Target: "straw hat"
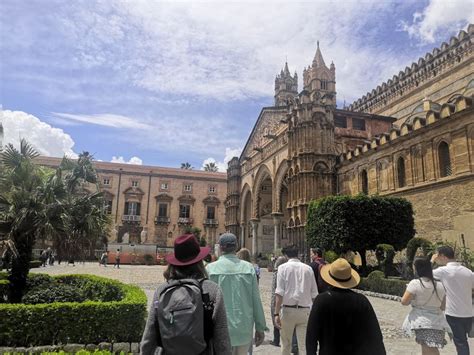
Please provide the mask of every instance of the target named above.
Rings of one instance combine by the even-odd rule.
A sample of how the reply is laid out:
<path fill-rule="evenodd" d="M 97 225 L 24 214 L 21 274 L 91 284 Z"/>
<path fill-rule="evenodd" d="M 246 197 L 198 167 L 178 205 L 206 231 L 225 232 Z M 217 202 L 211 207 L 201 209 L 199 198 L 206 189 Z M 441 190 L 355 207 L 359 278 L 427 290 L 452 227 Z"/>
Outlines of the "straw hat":
<path fill-rule="evenodd" d="M 320 274 L 323 280 L 330 285 L 338 288 L 347 289 L 353 288 L 359 284 L 360 280 L 360 276 L 356 271 L 352 269 L 348 261 L 342 258 L 339 258 L 332 263 L 324 265 L 320 270 Z"/>

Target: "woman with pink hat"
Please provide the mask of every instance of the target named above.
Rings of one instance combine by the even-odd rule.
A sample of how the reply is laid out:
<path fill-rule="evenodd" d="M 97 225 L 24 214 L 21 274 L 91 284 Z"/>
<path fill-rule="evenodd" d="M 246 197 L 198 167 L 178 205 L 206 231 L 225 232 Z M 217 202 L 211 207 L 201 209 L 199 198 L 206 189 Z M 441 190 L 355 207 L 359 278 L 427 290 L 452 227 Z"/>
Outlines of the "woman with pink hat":
<path fill-rule="evenodd" d="M 188 234 L 176 238 L 174 245 L 174 253 L 167 256 L 168 267 L 164 273 L 166 282 L 160 285 L 155 293 L 141 343 L 141 353 L 146 355 L 153 354 L 161 348 L 164 354 L 207 354 L 231 354 L 231 348 L 224 302 L 221 290 L 217 284 L 207 279 L 207 273 L 202 260 L 210 253 L 210 247 L 200 247 L 198 242 L 194 235 Z"/>

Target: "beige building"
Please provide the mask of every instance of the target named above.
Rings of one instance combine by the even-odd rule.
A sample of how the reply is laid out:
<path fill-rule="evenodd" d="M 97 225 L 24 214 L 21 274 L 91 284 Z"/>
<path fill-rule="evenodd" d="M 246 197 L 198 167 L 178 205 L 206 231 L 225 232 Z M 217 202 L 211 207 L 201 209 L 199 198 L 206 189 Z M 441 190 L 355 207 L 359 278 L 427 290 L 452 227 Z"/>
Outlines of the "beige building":
<path fill-rule="evenodd" d="M 229 162 L 226 207 L 226 227 L 240 236 L 241 243 L 256 253 L 270 252 L 288 243 L 297 243 L 302 254 L 307 252 L 304 229 L 309 201 L 328 195 L 364 193 L 406 197 L 414 204 L 417 235 L 430 239 L 449 239 L 457 241 L 462 233 L 470 246 L 474 248 L 474 115 L 472 101 L 474 90 L 474 59 L 473 50 L 474 26 L 470 25 L 467 32 L 463 31 L 417 61 L 346 108 L 336 109 L 336 69 L 333 63 L 328 67 L 325 63 L 319 45 L 311 65 L 303 70 L 303 90 L 298 93 L 298 76 L 290 74 L 287 64 L 275 80 L 275 106 L 263 108 L 240 157 L 235 157 Z"/>
<path fill-rule="evenodd" d="M 100 188 L 104 193 L 106 202 L 106 208 L 112 219 L 112 227 L 109 242 L 122 242 L 126 239 L 133 243 L 155 244 L 159 246 L 172 246 L 175 238 L 185 232 L 187 227 L 196 227 L 202 230 L 201 234 L 211 245 L 215 243 L 219 235 L 225 231 L 224 220 L 225 211 L 223 202 L 226 195 L 226 182 L 227 178 L 225 173 L 137 165 L 100 162 L 95 161 L 94 165 L 98 173 Z M 55 167 L 59 165 L 61 158 L 41 157 L 37 161 L 42 165 Z"/>

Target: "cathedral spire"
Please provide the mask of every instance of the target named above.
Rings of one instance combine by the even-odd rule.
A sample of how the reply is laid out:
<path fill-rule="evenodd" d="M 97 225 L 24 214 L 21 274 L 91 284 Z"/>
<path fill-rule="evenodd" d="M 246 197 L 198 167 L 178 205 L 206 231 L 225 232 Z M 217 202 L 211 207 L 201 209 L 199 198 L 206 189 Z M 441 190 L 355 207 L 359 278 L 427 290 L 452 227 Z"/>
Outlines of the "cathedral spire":
<path fill-rule="evenodd" d="M 285 63 L 284 72 L 285 76 L 289 76 L 291 75 L 288 67 L 288 63 L 286 61 Z"/>
<path fill-rule="evenodd" d="M 313 67 L 323 67 L 327 68 L 324 61 L 322 54 L 319 47 L 319 39 L 317 42 L 317 50 L 315 56 L 313 60 Z"/>

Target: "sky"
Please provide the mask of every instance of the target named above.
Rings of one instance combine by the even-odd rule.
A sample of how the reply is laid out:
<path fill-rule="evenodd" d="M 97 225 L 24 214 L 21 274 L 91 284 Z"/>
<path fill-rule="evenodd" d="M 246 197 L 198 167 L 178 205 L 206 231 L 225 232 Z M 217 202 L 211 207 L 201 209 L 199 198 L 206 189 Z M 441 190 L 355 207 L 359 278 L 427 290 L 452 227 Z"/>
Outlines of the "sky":
<path fill-rule="evenodd" d="M 298 73 L 301 91 L 302 70 L 312 62 L 318 41 L 327 66 L 333 61 L 336 67 L 336 86 L 338 106 L 349 104 L 408 66 L 474 21 L 473 3 L 469 0 L 331 1 L 292 2 L 270 1 L 185 1 L 43 0 L 1 0 L 0 5 L 0 120 L 4 126 L 6 143 L 18 144 L 20 138 L 26 138 L 43 154 L 53 156 L 74 156 L 83 151 L 91 152 L 97 160 L 126 163 L 178 167 L 183 162 L 190 162 L 196 170 L 213 160 L 223 172 L 229 159 L 240 154 L 262 108 L 273 104 L 274 81 L 287 59 L 290 71 Z"/>

